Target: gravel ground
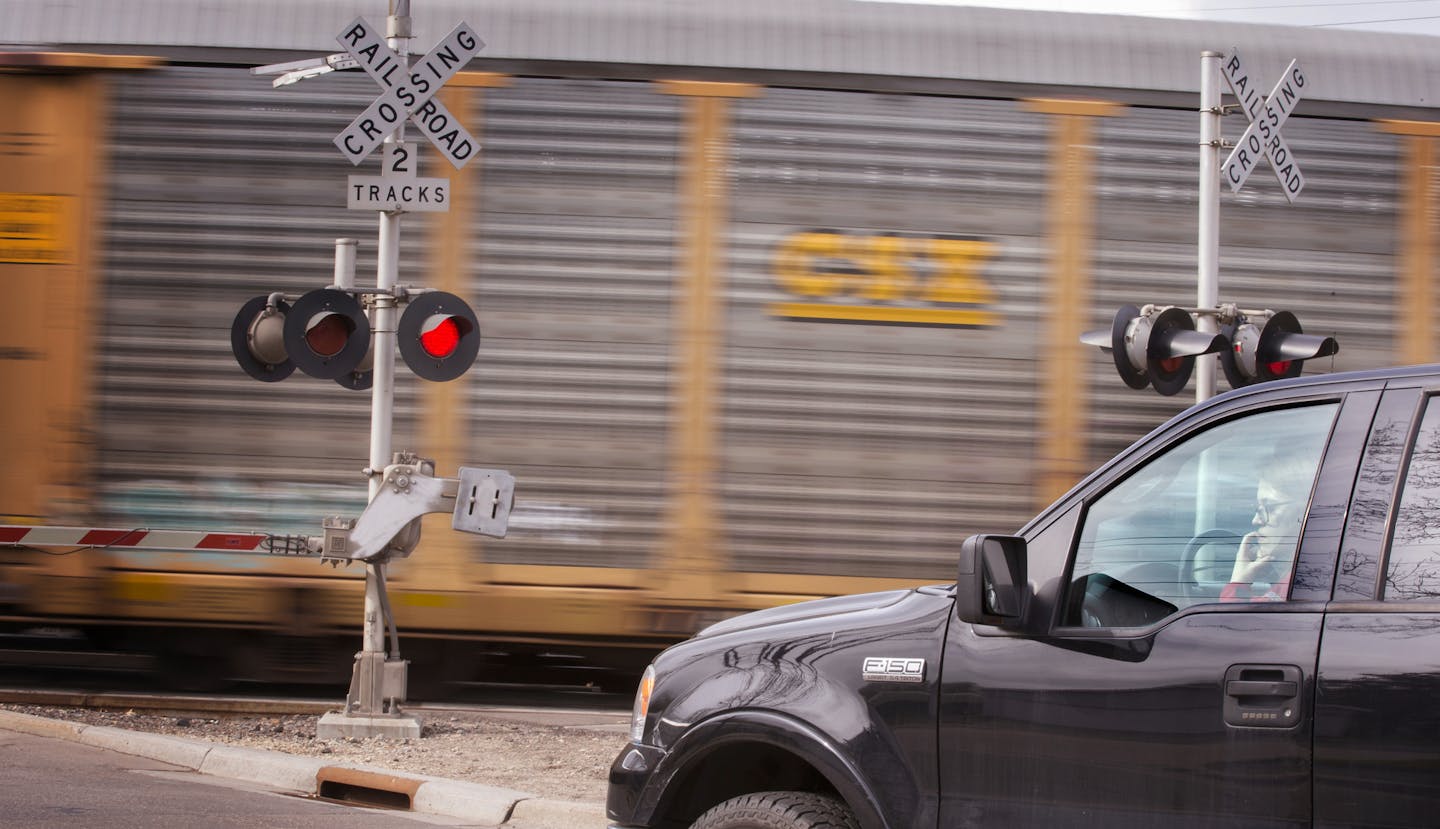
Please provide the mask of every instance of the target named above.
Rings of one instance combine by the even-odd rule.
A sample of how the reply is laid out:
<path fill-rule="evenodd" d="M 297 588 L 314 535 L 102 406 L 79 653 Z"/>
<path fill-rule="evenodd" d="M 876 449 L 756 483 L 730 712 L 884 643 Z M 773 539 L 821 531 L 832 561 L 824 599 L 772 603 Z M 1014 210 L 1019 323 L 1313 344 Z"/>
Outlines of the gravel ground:
<path fill-rule="evenodd" d="M 541 797 L 603 803 L 609 766 L 626 742 L 626 728 L 618 724 L 629 719 L 622 715 L 599 718 L 612 724 L 556 726 L 543 722 L 555 715 L 485 714 L 462 712 L 421 712 L 422 738 L 402 740 L 341 738 L 321 741 L 315 737 L 318 715 L 249 716 L 191 715 L 164 715 L 146 712 L 11 704 L 2 704 L 0 708 L 48 718 L 173 735 L 297 755 L 307 755 L 519 790 Z"/>

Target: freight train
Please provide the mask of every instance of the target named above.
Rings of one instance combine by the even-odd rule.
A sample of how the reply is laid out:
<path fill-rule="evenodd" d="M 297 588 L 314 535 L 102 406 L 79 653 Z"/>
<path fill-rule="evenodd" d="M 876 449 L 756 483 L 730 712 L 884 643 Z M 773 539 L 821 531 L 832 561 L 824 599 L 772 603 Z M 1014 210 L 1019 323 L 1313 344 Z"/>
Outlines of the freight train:
<path fill-rule="evenodd" d="M 1311 83 L 1283 130 L 1307 183 L 1293 206 L 1266 169 L 1221 201 L 1221 300 L 1290 311 L 1342 349 L 1305 367 L 1310 373 L 1435 359 L 1437 59 L 1428 37 L 834 0 L 789 3 L 526 0 L 477 4 L 414 2 L 416 55 L 466 18 L 487 44 L 439 96 L 482 145 L 477 159 L 456 171 L 423 146 L 421 175 L 448 178 L 449 211 L 403 215 L 400 281 L 461 294 L 477 311 L 482 337 L 477 363 L 456 381 L 430 384 L 399 370 L 394 446 L 435 460 L 442 476 L 462 464 L 507 468 L 519 479 L 509 537 L 482 542 L 428 521 L 420 548 L 390 569 L 390 597 L 414 673 L 467 680 L 501 655 L 514 664 L 547 653 L 605 653 L 613 664 L 642 664 L 654 649 L 736 612 L 807 598 L 948 580 L 959 542 L 973 531 L 1010 531 L 1098 464 L 1190 402 L 1125 388 L 1106 355 L 1078 341 L 1125 303 L 1194 304 L 1196 271 L 1200 53 L 1240 51 L 1268 86 L 1295 57 Z M 365 502 L 370 395 L 306 377 L 257 384 L 231 358 L 228 329 L 241 303 L 261 292 L 299 294 L 331 283 L 335 239 L 358 238 L 362 288 L 376 264 L 375 212 L 346 209 L 347 175 L 374 173 L 375 159 L 353 167 L 331 141 L 380 91 L 360 72 L 327 72 L 278 88 L 251 67 L 341 52 L 334 36 L 359 15 L 380 21 L 383 2 L 193 3 L 182 0 L 40 4 L 0 0 L 0 270 L 8 295 L 0 310 L 0 523 L 317 532 L 324 516 L 357 514 Z M 0 545 L 0 616 L 10 633 L 58 632 L 90 649 L 151 654 L 194 675 L 285 680 L 344 677 L 361 629 L 362 568 L 230 553 L 162 553 L 117 545 L 46 551 Z M 1238 113 L 1223 128 L 1232 142 L 1245 126 Z"/>

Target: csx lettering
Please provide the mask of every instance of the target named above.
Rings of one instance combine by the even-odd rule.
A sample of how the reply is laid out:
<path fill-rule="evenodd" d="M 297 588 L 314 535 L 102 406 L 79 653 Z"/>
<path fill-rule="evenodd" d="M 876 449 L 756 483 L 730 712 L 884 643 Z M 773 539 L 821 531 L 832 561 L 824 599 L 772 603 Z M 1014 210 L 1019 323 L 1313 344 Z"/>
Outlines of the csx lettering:
<path fill-rule="evenodd" d="M 980 274 L 981 267 L 993 254 L 994 244 L 981 240 L 937 237 L 909 237 L 887 234 L 856 236 L 830 231 L 803 231 L 792 234 L 780 243 L 774 259 L 774 274 L 782 290 L 806 298 L 853 298 L 877 304 L 907 300 L 941 304 L 987 305 L 995 301 L 995 292 Z"/>

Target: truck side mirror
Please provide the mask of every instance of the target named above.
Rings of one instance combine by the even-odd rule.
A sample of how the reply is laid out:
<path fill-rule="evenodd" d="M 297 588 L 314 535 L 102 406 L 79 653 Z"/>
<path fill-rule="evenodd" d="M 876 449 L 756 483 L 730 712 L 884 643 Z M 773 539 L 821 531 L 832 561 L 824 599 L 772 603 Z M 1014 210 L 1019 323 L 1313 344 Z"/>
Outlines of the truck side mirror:
<path fill-rule="evenodd" d="M 961 546 L 956 593 L 957 614 L 961 620 L 973 623 L 1000 626 L 1015 626 L 1022 619 L 1028 592 L 1026 564 L 1027 548 L 1025 539 L 1016 536 L 976 535 L 967 539 Z"/>

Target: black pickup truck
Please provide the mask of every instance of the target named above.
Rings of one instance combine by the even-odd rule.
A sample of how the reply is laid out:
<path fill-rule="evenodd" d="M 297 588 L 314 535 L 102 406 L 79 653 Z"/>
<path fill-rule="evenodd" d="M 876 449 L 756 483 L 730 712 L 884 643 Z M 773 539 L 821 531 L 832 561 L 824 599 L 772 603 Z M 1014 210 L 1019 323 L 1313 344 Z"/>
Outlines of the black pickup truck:
<path fill-rule="evenodd" d="M 722 622 L 661 654 L 647 670 L 636 699 L 631 739 L 611 767 L 608 813 L 612 826 L 750 829 L 1079 826 L 1440 826 L 1440 365 L 1286 380 L 1233 391 L 1187 410 L 1104 465 L 1012 536 L 983 535 L 958 543 L 958 579 L 953 585 L 821 600 L 752 613 Z"/>

